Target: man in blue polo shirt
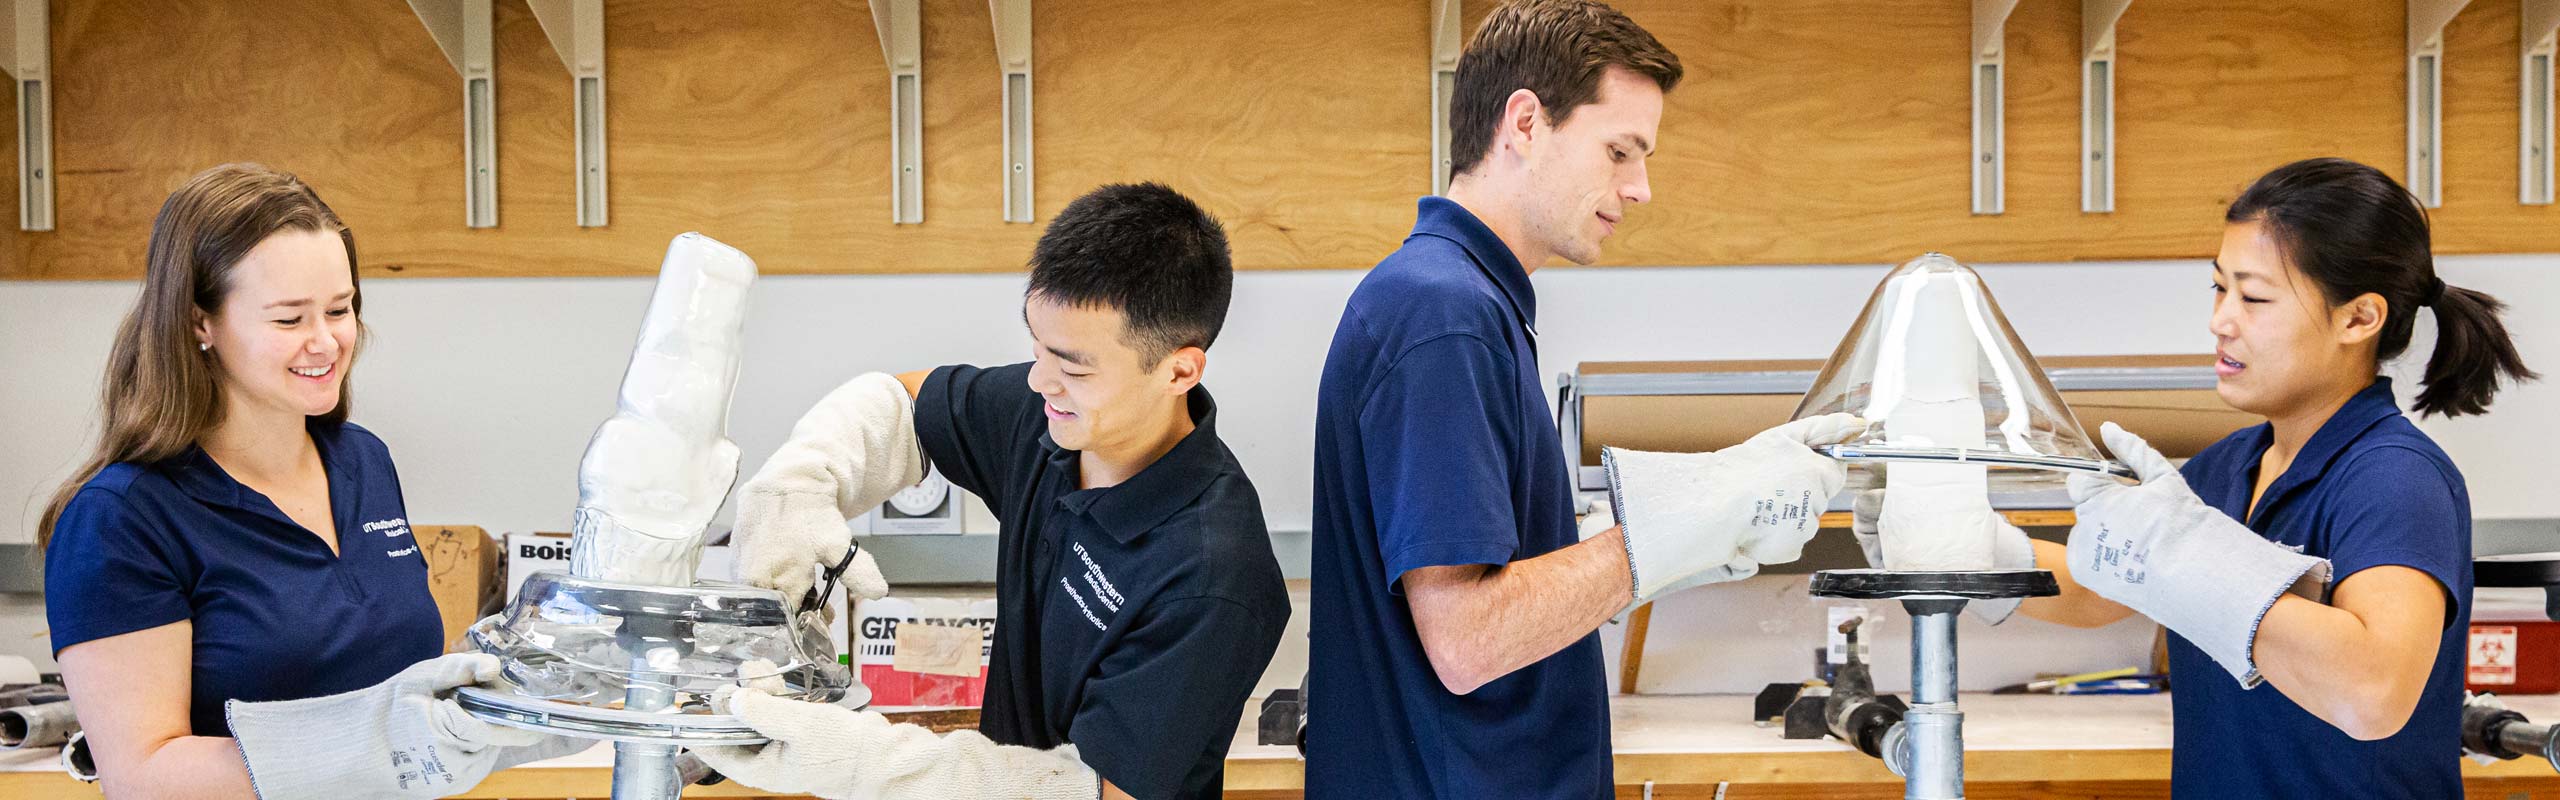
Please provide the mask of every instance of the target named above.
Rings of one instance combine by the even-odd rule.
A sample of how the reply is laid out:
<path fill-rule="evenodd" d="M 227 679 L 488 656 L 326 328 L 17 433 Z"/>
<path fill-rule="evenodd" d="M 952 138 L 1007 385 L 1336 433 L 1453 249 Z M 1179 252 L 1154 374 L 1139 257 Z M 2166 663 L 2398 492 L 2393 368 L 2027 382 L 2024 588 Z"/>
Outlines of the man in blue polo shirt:
<path fill-rule="evenodd" d="M 1345 308 L 1322 374 L 1316 427 L 1308 787 L 1309 798 L 1609 797 L 1612 783 L 1605 683 L 1596 627 L 1633 604 L 1686 585 L 1748 576 L 1762 563 L 1793 559 L 1844 475 L 1805 443 L 1842 434 L 1853 419 L 1817 418 L 1769 432 L 1722 453 L 1627 455 L 1612 473 L 1620 526 L 1578 542 L 1567 468 L 1536 360 L 1536 300 L 1528 273 L 1554 257 L 1590 264 L 1628 206 L 1650 199 L 1644 164 L 1653 147 L 1664 95 L 1682 75 L 1677 58 L 1615 9 L 1579 0 L 1526 0 L 1493 9 L 1460 60 L 1451 117 L 1452 180 L 1447 197 L 1423 198 L 1412 235 L 1366 277 Z"/>
<path fill-rule="evenodd" d="M 1062 209 L 1036 246 L 1023 309 L 1035 360 L 1004 367 L 947 366 L 928 372 L 863 375 L 832 392 L 799 422 L 788 441 L 739 492 L 739 577 L 799 597 L 821 567 L 842 563 L 851 540 L 845 522 L 922 478 L 928 462 L 956 486 L 983 497 L 1001 520 L 996 590 L 999 610 L 980 730 L 938 737 L 918 726 L 889 724 L 878 714 L 740 692 L 731 707 L 772 742 L 761 747 L 697 750 L 714 769 L 751 787 L 835 798 L 1216 798 L 1222 793 L 1224 760 L 1245 701 L 1277 647 L 1290 608 L 1253 485 L 1215 431 L 1216 405 L 1203 385 L 1207 353 L 1228 308 L 1232 276 L 1223 230 L 1190 200 L 1158 184 L 1105 186 Z M 865 554 L 857 554 L 853 592 L 874 597 L 886 589 Z"/>

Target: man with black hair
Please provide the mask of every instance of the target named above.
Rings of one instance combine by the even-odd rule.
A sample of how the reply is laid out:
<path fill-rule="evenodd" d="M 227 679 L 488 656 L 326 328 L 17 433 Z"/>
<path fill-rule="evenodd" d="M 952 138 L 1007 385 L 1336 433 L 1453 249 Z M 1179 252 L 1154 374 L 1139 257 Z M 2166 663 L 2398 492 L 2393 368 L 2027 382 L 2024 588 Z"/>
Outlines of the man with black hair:
<path fill-rule="evenodd" d="M 940 736 L 869 713 L 739 691 L 728 708 L 773 741 L 758 748 L 703 748 L 700 757 L 729 777 L 758 788 L 831 797 L 1212 798 L 1222 792 L 1224 759 L 1241 707 L 1277 646 L 1290 609 L 1254 488 L 1214 429 L 1215 405 L 1200 381 L 1228 305 L 1233 273 L 1220 223 L 1172 189 L 1153 183 L 1105 186 L 1074 201 L 1055 218 L 1034 249 L 1022 314 L 1034 342 L 1034 361 L 989 369 L 963 365 L 897 375 L 867 373 L 833 391 L 799 421 L 787 442 L 742 489 L 736 531 L 739 578 L 800 598 L 820 569 L 842 563 L 851 544 L 847 521 L 922 478 L 929 462 L 954 485 L 984 497 L 1000 519 L 997 624 L 980 730 Z M 887 589 L 868 553 L 857 553 L 846 575 L 850 594 L 875 599 Z"/>

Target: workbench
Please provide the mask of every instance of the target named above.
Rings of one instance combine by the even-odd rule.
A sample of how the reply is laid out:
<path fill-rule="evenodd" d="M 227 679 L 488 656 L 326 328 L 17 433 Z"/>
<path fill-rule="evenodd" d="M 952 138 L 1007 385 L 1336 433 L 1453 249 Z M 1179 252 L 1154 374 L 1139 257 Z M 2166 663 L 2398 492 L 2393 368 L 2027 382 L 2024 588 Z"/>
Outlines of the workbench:
<path fill-rule="evenodd" d="M 1785 740 L 1776 728 L 1757 727 L 1746 720 L 1753 700 L 1746 696 L 1621 696 L 1610 698 L 1619 798 L 1642 798 L 1675 799 L 1900 798 L 1900 782 L 1876 760 L 1832 740 Z M 1973 800 L 2022 800 L 2026 798 L 2167 798 L 2171 715 L 2168 695 L 2098 696 L 1966 695 L 1960 699 L 1966 718 L 1968 796 Z M 580 754 L 499 772 L 460 797 L 490 799 L 604 798 L 609 794 L 610 748 L 598 747 Z M 1304 772 L 1294 748 L 1253 745 L 1253 718 L 1241 717 L 1227 769 L 1228 797 L 1297 798 Z M 59 771 L 54 750 L 0 753 L 0 799 L 43 800 L 101 797 L 94 786 L 75 782 Z M 2542 760 L 2521 759 L 2484 765 L 2465 759 L 2462 766 L 2471 798 L 2560 799 L 2560 777 Z M 2537 721 L 2560 720 L 2560 696 L 2508 697 L 2508 705 Z M 687 789 L 686 797 L 764 797 L 769 795 L 731 783 Z"/>

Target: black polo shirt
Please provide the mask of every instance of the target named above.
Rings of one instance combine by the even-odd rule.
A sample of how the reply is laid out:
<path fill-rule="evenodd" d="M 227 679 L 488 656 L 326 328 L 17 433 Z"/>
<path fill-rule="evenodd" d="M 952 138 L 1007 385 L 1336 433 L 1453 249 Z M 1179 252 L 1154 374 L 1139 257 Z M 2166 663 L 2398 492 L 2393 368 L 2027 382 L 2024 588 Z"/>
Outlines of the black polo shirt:
<path fill-rule="evenodd" d="M 1029 363 L 991 369 L 953 365 L 932 372 L 916 401 L 916 427 L 925 452 L 951 483 L 984 498 L 1000 520 L 996 626 L 980 731 L 998 743 L 1047 749 L 1070 743 L 1101 777 L 1137 798 L 1216 798 L 1223 792 L 1223 765 L 1245 702 L 1275 651 L 1291 609 L 1254 488 L 1215 430 L 1215 406 L 1205 388 L 1192 389 L 1187 402 L 1196 429 L 1162 457 L 1116 487 L 1079 490 L 1079 452 L 1060 448 L 1049 437 L 1041 397 L 1029 388 Z"/>

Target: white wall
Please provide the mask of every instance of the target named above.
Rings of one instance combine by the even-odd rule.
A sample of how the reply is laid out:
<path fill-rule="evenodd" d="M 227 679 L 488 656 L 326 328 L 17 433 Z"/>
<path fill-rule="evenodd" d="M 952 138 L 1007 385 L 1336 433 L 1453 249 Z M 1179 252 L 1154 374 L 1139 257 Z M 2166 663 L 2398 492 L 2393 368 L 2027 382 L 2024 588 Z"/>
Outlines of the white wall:
<path fill-rule="evenodd" d="M 356 369 L 356 419 L 384 436 L 399 462 L 412 519 L 501 530 L 565 530 L 575 498 L 574 470 L 586 438 L 609 411 L 651 284 L 647 278 L 567 279 L 370 279 L 366 284 L 373 342 Z M 731 427 L 749 472 L 778 445 L 799 413 L 834 384 L 861 371 L 912 369 L 959 361 L 994 364 L 1025 358 L 1029 346 L 1019 318 L 1020 275 L 770 277 L 759 282 Z M 1556 269 L 1539 273 L 1543 371 L 1551 376 L 1585 360 L 1823 358 L 1838 341 L 1884 268 L 1868 266 Z M 1225 332 L 1214 350 L 1209 382 L 1222 404 L 1221 432 L 1258 483 L 1274 531 L 1305 531 L 1309 520 L 1314 385 L 1340 308 L 1360 272 L 1243 272 Z M 0 283 L 0 542 L 29 542 L 40 505 L 80 457 L 95 428 L 92 405 L 110 334 L 136 291 L 132 283 Z M 2201 261 L 1980 266 L 2025 341 L 2040 355 L 2207 352 L 2208 271 Z M 2560 518 L 2560 495 L 2538 485 L 2545 452 L 2560 436 L 2560 387 L 2541 383 L 2509 392 L 2484 419 L 2425 423 L 2466 470 L 2480 518 Z M 1780 600 L 1740 602 L 1742 591 L 1791 579 L 1771 577 L 1744 584 L 1719 604 L 1657 622 L 1648 674 L 1678 675 L 1686 662 L 1713 676 L 1738 657 L 1800 673 L 1819 614 Z M 2494 293 L 2514 305 L 2509 320 L 2529 362 L 2560 376 L 2560 255 L 2444 258 L 2448 281 Z M 2069 632 L 2011 624 L 1990 637 L 2025 637 L 2026 649 L 2147 647 L 2148 631 Z M 0 604 L 0 651 L 42 657 L 40 614 Z M 1740 690 L 1775 677 L 1671 678 L 1656 688 Z M 1990 674 L 1990 658 L 1969 649 L 1967 678 Z M 1282 660 L 1305 658 L 1294 636 Z"/>

